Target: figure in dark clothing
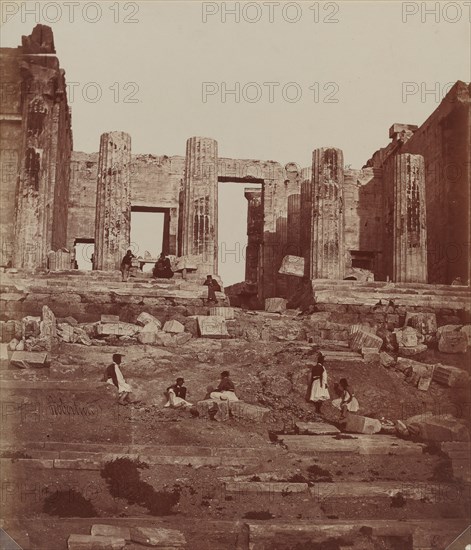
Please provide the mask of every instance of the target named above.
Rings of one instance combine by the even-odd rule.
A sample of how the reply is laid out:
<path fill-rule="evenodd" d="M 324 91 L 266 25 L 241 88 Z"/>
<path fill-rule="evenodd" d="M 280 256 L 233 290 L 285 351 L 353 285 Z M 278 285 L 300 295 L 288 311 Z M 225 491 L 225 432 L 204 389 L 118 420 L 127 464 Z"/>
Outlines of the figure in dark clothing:
<path fill-rule="evenodd" d="M 122 354 L 116 353 L 112 356 L 113 363 L 108 366 L 105 372 L 105 376 L 104 377 L 106 382 L 115 386 L 118 390 L 118 403 L 124 405 L 130 403 L 130 394 L 132 390 L 125 380 L 120 369 Z"/>
<path fill-rule="evenodd" d="M 220 287 L 218 283 L 213 279 L 211 275 L 207 275 L 207 277 L 203 285 L 208 287 L 208 297 L 207 299 L 208 303 L 211 302 L 218 303 L 218 301 L 216 297 L 216 291 L 220 291 Z"/>
<path fill-rule="evenodd" d="M 184 385 L 184 378 L 179 377 L 173 385 L 167 388 L 166 395 L 168 400 L 165 407 L 179 408 L 180 407 L 190 407 L 193 405 L 187 401 L 186 402 L 187 389 Z"/>
<path fill-rule="evenodd" d="M 234 384 L 230 378 L 230 373 L 227 371 L 223 371 L 221 374 L 221 379 L 219 384 L 215 391 L 211 392 L 210 398 L 216 400 L 235 401 L 239 400 L 235 393 L 235 388 Z"/>
<path fill-rule="evenodd" d="M 153 270 L 153 278 L 164 278 L 168 279 L 172 278 L 174 274 L 171 268 L 171 264 L 170 259 L 166 257 L 166 255 L 162 252 L 159 258 L 155 264 Z"/>
<path fill-rule="evenodd" d="M 132 260 L 136 257 L 132 254 L 131 250 L 127 250 L 127 251 L 121 262 L 120 270 L 122 274 L 122 282 L 126 282 L 129 276 L 129 273 L 132 266 Z"/>

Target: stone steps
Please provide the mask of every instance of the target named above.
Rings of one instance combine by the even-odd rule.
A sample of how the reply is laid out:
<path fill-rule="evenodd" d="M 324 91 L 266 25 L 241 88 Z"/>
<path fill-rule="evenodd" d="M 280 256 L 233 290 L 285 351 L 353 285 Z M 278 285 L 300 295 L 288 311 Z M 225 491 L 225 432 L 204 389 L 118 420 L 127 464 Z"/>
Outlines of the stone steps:
<path fill-rule="evenodd" d="M 64 550 L 66 540 L 71 533 L 89 534 L 93 524 L 103 524 L 131 528 L 137 526 L 170 529 L 176 529 L 184 533 L 186 540 L 191 542 L 186 550 L 271 550 L 276 542 L 278 548 L 291 548 L 297 543 L 315 543 L 320 544 L 331 539 L 349 537 L 362 540 L 363 534 L 374 538 L 389 537 L 411 537 L 413 550 L 435 550 L 447 548 L 467 527 L 468 522 L 464 519 L 437 519 L 431 520 L 410 518 L 402 520 L 365 519 L 343 520 L 322 519 L 314 520 L 300 520 L 285 522 L 274 519 L 266 521 L 247 520 L 237 521 L 208 519 L 202 522 L 200 518 L 185 517 L 184 521 L 178 516 L 163 518 L 148 517 L 92 518 L 61 518 L 60 523 L 54 518 L 43 517 L 39 518 L 30 517 L 0 520 L 0 527 L 12 536 L 24 550 Z M 53 532 L 57 536 L 45 538 L 39 535 L 45 531 L 49 533 Z"/>
<path fill-rule="evenodd" d="M 330 436 L 278 435 L 279 440 L 286 446 L 289 451 L 297 453 L 347 453 L 361 455 L 419 455 L 423 453 L 424 444 L 403 440 L 393 436 L 377 434 L 378 435 L 369 435 L 357 434 L 354 436 Z"/>

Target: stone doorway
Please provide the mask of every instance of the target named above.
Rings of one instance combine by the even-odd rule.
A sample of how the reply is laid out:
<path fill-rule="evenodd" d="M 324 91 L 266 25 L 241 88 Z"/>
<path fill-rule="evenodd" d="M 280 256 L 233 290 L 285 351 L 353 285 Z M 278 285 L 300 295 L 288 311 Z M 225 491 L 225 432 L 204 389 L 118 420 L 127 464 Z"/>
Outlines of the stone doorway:
<path fill-rule="evenodd" d="M 147 253 L 149 258 L 154 261 L 143 266 L 143 272 L 152 271 L 153 264 L 161 253 L 170 254 L 169 232 L 170 220 L 170 209 L 160 207 L 132 206 L 131 211 L 130 234 L 130 248 L 137 257 L 145 258 Z"/>
<path fill-rule="evenodd" d="M 80 270 L 92 270 L 92 256 L 94 252 L 95 245 L 94 244 L 94 239 L 86 238 L 78 238 L 74 240 L 75 260 L 77 263 L 77 268 Z"/>

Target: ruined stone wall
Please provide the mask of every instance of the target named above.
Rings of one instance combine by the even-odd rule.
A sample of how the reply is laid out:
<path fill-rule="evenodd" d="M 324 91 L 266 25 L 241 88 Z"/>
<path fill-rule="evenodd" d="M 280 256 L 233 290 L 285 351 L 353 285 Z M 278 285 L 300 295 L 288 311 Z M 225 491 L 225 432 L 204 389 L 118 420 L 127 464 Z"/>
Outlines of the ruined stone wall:
<path fill-rule="evenodd" d="M 3 48 L 0 51 L 0 77 L 2 84 L 2 93 L 0 99 L 0 215 L 1 222 L 0 227 L 0 265 L 5 266 L 13 260 L 15 215 L 16 207 L 16 190 L 18 169 L 22 140 L 21 111 L 21 97 L 19 84 L 21 80 L 19 66 L 20 53 L 19 49 Z"/>
<path fill-rule="evenodd" d="M 470 220 L 470 204 L 471 164 L 470 158 L 471 112 L 470 85 L 457 81 L 438 107 L 401 148 L 401 153 L 421 154 L 424 158 L 425 167 L 426 202 L 428 241 L 428 282 L 449 284 L 458 276 L 465 282 L 471 278 L 470 261 L 470 243 L 471 239 Z"/>

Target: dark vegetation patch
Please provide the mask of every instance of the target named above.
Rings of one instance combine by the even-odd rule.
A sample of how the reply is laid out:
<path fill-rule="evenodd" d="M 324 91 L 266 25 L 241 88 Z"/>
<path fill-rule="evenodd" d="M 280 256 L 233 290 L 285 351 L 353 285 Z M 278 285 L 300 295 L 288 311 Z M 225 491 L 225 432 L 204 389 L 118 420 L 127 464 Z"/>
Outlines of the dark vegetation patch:
<path fill-rule="evenodd" d="M 140 469 L 148 469 L 148 464 L 126 458 L 119 458 L 105 464 L 100 473 L 101 477 L 105 479 L 111 495 L 115 498 L 121 498 L 126 500 L 130 505 L 137 504 L 147 509 L 152 516 L 165 516 L 174 514 L 173 507 L 179 502 L 180 496 L 180 488 L 175 486 L 172 492 L 164 491 L 157 491 L 148 483 L 140 480 Z"/>
<path fill-rule="evenodd" d="M 2 458 L 11 459 L 30 459 L 33 457 L 28 454 L 22 451 L 2 451 L 0 454 L 1 459 Z"/>
<path fill-rule="evenodd" d="M 406 502 L 406 500 L 402 494 L 403 493 L 398 492 L 393 496 L 391 498 L 390 506 L 394 508 L 400 508 L 405 506 Z"/>
<path fill-rule="evenodd" d="M 266 511 L 248 511 L 244 516 L 245 519 L 249 519 L 268 520 L 273 518 L 274 516 L 271 512 L 264 510 Z"/>
<path fill-rule="evenodd" d="M 449 481 L 453 480 L 453 476 L 452 461 L 448 458 L 441 460 L 434 468 L 432 475 L 429 479 L 429 481 Z"/>
<path fill-rule="evenodd" d="M 44 499 L 43 506 L 43 512 L 51 516 L 66 517 L 97 517 L 99 514 L 89 499 L 86 499 L 81 493 L 72 489 L 70 490 L 56 491 Z"/>
<path fill-rule="evenodd" d="M 353 546 L 353 543 L 349 541 L 342 537 L 332 537 L 320 542 L 315 542 L 309 541 L 296 543 L 295 545 L 287 547 L 286 544 L 280 545 L 276 544 L 272 546 L 273 550 L 342 550 L 346 547 Z"/>
<path fill-rule="evenodd" d="M 314 464 L 308 467 L 307 470 L 309 481 L 314 482 L 333 482 L 332 476 L 329 471 L 322 468 Z"/>

